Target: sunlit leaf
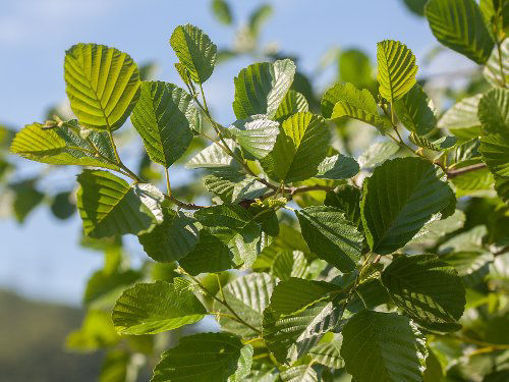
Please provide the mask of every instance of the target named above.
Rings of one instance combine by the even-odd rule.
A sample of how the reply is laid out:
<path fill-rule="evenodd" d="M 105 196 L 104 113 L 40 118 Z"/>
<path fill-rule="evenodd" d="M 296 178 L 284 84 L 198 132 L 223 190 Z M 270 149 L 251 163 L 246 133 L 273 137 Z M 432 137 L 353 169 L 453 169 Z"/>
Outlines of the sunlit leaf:
<path fill-rule="evenodd" d="M 66 52 L 64 68 L 65 74 L 66 90 L 70 103 L 71 108 L 81 124 L 87 127 L 99 129 L 115 130 L 121 127 L 133 109 L 139 96 L 140 77 L 137 67 L 129 55 L 118 50 L 103 45 L 89 44 L 76 44 Z"/>

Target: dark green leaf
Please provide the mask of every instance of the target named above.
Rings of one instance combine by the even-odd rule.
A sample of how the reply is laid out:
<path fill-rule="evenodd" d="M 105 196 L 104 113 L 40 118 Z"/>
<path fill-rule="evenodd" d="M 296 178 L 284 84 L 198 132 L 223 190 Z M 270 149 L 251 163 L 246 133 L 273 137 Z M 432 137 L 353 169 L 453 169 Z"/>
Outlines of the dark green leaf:
<path fill-rule="evenodd" d="M 368 311 L 363 311 L 349 320 L 343 329 L 343 341 L 341 353 L 345 363 L 346 371 L 359 381 L 364 382 L 392 381 L 396 382 L 405 381 L 413 381 L 418 382 L 422 381 L 422 373 L 424 369 L 425 353 L 422 339 L 418 337 L 408 318 L 392 313 L 383 313 Z"/>
<path fill-rule="evenodd" d="M 325 158 L 318 166 L 318 173 L 316 176 L 317 178 L 334 179 L 347 179 L 352 177 L 356 175 L 359 171 L 359 164 L 353 158 L 345 156 L 340 154 L 336 154 L 336 155 Z"/>
<path fill-rule="evenodd" d="M 223 382 L 237 370 L 239 360 L 243 346 L 239 338 L 236 336 L 224 333 L 199 333 L 191 336 L 183 337 L 177 346 L 164 352 L 161 360 L 154 370 L 154 375 L 151 382 L 166 382 L 168 381 L 177 382 L 191 381 L 196 382 Z"/>
<path fill-rule="evenodd" d="M 484 64 L 488 59 L 494 46 L 494 42 L 486 26 L 481 13 L 477 4 L 474 0 L 431 0 L 426 4 L 425 13 L 434 36 L 444 45 L 466 56 L 479 64 Z"/>
<path fill-rule="evenodd" d="M 395 302 L 406 314 L 419 324 L 427 328 L 447 331 L 451 329 L 455 330 L 459 327 L 457 321 L 463 313 L 465 302 L 465 290 L 455 269 L 440 260 L 434 255 L 420 255 L 408 257 L 404 256 L 396 258 L 384 271 L 382 277 L 383 283 L 389 290 Z"/>
<path fill-rule="evenodd" d="M 405 127 L 410 131 L 420 136 L 430 133 L 434 128 L 436 124 L 436 119 L 433 111 L 430 107 L 430 100 L 420 85 L 415 84 L 412 89 L 399 100 L 394 103 L 394 109 L 398 118 Z"/>
<path fill-rule="evenodd" d="M 356 226 L 349 220 L 342 211 L 333 207 L 324 207 L 308 207 L 297 212 L 297 216 L 301 227 L 302 234 L 312 251 L 320 258 L 344 272 L 352 271 L 361 255 L 363 239 L 363 235 L 358 231 Z"/>
<path fill-rule="evenodd" d="M 368 242 L 373 252 L 381 254 L 391 253 L 406 244 L 424 225 L 435 214 L 448 210 L 454 197 L 452 191 L 447 184 L 441 181 L 437 175 L 437 169 L 427 161 L 417 158 L 404 158 L 388 161 L 376 169 L 371 177 L 365 180 L 363 188 L 365 193 L 361 203 L 362 220 Z"/>
<path fill-rule="evenodd" d="M 199 239 L 199 231 L 196 224 L 196 220 L 182 212 L 176 212 L 172 210 L 166 209 L 163 210 L 164 216 L 164 220 L 149 232 L 140 234 L 138 238 L 146 253 L 153 259 L 160 262 L 170 262 L 182 259 L 194 249 Z"/>

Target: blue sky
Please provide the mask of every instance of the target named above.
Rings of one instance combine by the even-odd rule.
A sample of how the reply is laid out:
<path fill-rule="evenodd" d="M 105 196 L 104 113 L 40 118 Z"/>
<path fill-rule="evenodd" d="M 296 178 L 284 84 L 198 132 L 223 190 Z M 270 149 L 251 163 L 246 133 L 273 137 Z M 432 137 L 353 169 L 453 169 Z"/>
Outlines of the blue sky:
<path fill-rule="evenodd" d="M 0 40 L 2 84 L 2 96 L 0 104 L 0 122 L 19 128 L 29 122 L 41 120 L 47 107 L 66 98 L 63 77 L 63 59 L 66 49 L 78 42 L 95 42 L 113 46 L 129 53 L 138 64 L 155 59 L 159 66 L 158 79 L 173 82 L 177 81 L 177 75 L 173 68 L 175 57 L 169 48 L 168 39 L 175 26 L 188 22 L 199 26 L 220 46 L 228 45 L 233 38 L 232 30 L 217 23 L 211 16 L 209 0 L 147 0 L 143 1 L 123 0 L 0 0 Z M 341 48 L 360 47 L 373 57 L 378 41 L 388 38 L 403 40 L 416 54 L 418 59 L 437 44 L 424 20 L 411 14 L 402 6 L 402 0 L 273 0 L 274 15 L 264 28 L 262 43 L 275 42 L 289 52 L 300 57 L 300 69 L 307 73 L 315 69 L 322 55 L 330 48 L 336 46 Z M 102 256 L 76 247 L 81 223 L 76 217 L 68 224 L 58 224 L 46 209 L 40 209 L 31 216 L 23 227 L 8 221 L 0 221 L 0 286 L 7 286 L 30 296 L 74 303 L 79 303 L 85 278 L 102 263 Z M 232 120 L 233 75 L 250 62 L 243 58 L 220 66 L 205 86 L 209 101 L 220 120 L 226 123 Z M 244 22 L 250 10 L 264 2 L 256 0 L 231 0 L 237 21 Z M 459 66 L 464 62 L 457 58 Z"/>

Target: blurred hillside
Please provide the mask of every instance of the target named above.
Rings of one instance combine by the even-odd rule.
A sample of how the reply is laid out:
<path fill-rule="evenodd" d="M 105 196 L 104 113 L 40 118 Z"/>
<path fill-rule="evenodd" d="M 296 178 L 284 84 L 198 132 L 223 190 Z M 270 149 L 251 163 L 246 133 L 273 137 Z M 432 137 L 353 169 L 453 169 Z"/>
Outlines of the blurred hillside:
<path fill-rule="evenodd" d="M 75 382 L 86 381 L 94 381 L 99 373 L 101 365 L 101 355 L 97 353 L 88 355 L 73 354 L 65 351 L 64 347 L 65 337 L 70 331 L 79 327 L 84 313 L 77 309 L 64 306 L 27 300 L 7 291 L 0 290 L 0 380 L 8 382 L 46 382 L 71 381 Z"/>

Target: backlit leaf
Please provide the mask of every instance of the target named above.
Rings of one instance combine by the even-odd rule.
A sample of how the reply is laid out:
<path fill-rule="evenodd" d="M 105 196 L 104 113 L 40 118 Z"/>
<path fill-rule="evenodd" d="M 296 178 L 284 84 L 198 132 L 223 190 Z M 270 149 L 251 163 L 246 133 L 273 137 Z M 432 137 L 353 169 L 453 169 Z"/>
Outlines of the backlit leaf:
<path fill-rule="evenodd" d="M 172 84 L 159 81 L 143 82 L 141 86 L 140 98 L 134 109 L 131 119 L 134 126 L 143 139 L 146 150 L 152 161 L 160 164 L 167 168 L 182 156 L 191 142 L 193 136 L 188 118 L 194 110 L 191 97 L 183 90 Z"/>
<path fill-rule="evenodd" d="M 162 220 L 162 213 L 159 204 L 162 200 L 162 193 L 154 192 L 143 184 L 130 186 L 126 181 L 108 172 L 96 170 L 86 170 L 77 177 L 80 185 L 77 196 L 77 206 L 82 219 L 85 233 L 92 237 L 98 238 L 129 233 L 138 234 L 148 230 Z"/>
<path fill-rule="evenodd" d="M 214 69 L 217 52 L 217 47 L 202 30 L 190 24 L 182 25 L 175 28 L 170 39 L 170 44 L 182 65 L 186 68 L 190 76 L 193 81 L 200 84 L 205 82 L 211 75 Z"/>
<path fill-rule="evenodd" d="M 121 127 L 133 109 L 139 96 L 140 77 L 137 67 L 129 55 L 118 50 L 103 45 L 89 44 L 76 44 L 66 52 L 64 68 L 65 74 L 66 90 L 70 103 L 71 108 L 81 124 L 87 127 L 99 129 L 115 130 Z"/>
<path fill-rule="evenodd" d="M 494 42 L 486 26 L 481 13 L 477 4 L 474 0 L 431 0 L 426 4 L 425 13 L 434 36 L 444 45 L 466 56 L 479 64 L 484 64 L 488 59 L 494 46 Z"/>
<path fill-rule="evenodd" d="M 139 283 L 124 291 L 113 308 L 112 318 L 116 331 L 121 334 L 153 334 L 178 328 L 201 320 L 206 314 L 206 310 L 190 290 L 183 288 L 179 288 L 174 284 L 163 281 L 158 281 L 154 283 Z"/>
<path fill-rule="evenodd" d="M 377 50 L 378 72 L 377 78 L 380 85 L 380 95 L 391 103 L 400 99 L 408 92 L 412 89 L 416 82 L 416 76 L 418 69 L 414 54 L 405 45 L 398 41 L 387 40 L 377 43 Z"/>
<path fill-rule="evenodd" d="M 261 161 L 262 166 L 268 175 L 274 180 L 279 181 L 292 182 L 309 178 L 317 174 L 319 164 L 325 159 L 330 138 L 330 132 L 324 121 L 321 117 L 308 113 L 297 113 L 283 122 L 281 126 L 281 130 L 275 143 L 273 151 Z"/>

